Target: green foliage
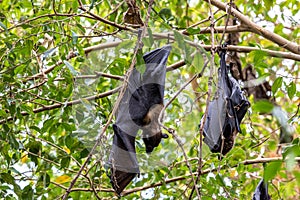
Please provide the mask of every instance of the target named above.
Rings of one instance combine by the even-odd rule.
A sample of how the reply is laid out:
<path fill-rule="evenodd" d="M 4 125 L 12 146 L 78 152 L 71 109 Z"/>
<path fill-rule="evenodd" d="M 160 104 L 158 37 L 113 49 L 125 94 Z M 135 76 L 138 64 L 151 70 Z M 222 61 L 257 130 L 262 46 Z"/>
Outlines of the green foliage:
<path fill-rule="evenodd" d="M 61 197 L 89 156 L 96 141 L 112 113 L 118 94 L 113 94 L 103 98 L 94 98 L 123 84 L 117 77 L 125 75 L 131 64 L 137 38 L 136 29 L 124 25 L 123 16 L 129 6 L 122 0 L 106 1 L 69 1 L 1 0 L 0 5 L 0 199 L 57 199 Z M 208 86 L 208 81 L 212 82 L 212 96 L 216 89 L 218 60 L 216 55 L 212 73 L 214 77 L 210 77 L 210 64 L 205 68 L 203 76 L 188 85 L 166 109 L 164 125 L 173 128 L 183 144 L 183 148 L 189 160 L 189 168 L 181 149 L 172 136 L 162 142 L 151 155 L 146 154 L 142 138 L 138 134 L 136 148 L 142 174 L 125 189 L 134 189 L 138 191 L 126 195 L 123 199 L 188 199 L 193 185 L 189 169 L 195 174 L 199 169 L 200 146 L 202 161 L 202 174 L 199 178 L 198 186 L 202 199 L 251 199 L 253 193 L 259 180 L 263 177 L 269 184 L 269 193 L 273 199 L 299 199 L 295 186 L 300 186 L 300 174 L 297 160 L 300 156 L 299 79 L 299 62 L 281 58 L 272 57 L 262 50 L 240 53 L 242 68 L 251 63 L 257 72 L 258 81 L 265 80 L 271 83 L 271 91 L 276 105 L 271 101 L 249 97 L 252 106 L 241 125 L 242 133 L 238 134 L 234 148 L 221 160 L 200 140 L 199 123 L 205 111 Z M 209 5 L 204 1 L 155 1 L 151 11 L 147 30 L 142 40 L 144 47 L 136 54 L 137 68 L 142 74 L 145 70 L 142 54 L 156 48 L 171 43 L 173 48 L 169 57 L 168 66 L 182 60 L 187 64 L 167 73 L 165 96 L 165 102 L 169 101 L 192 76 L 201 72 L 207 60 L 211 60 L 210 53 L 195 45 L 201 44 L 211 45 L 211 35 L 199 32 L 210 29 Z M 299 23 L 299 1 L 291 0 L 278 2 L 269 0 L 258 1 L 250 0 L 245 7 L 245 1 L 235 0 L 236 5 L 249 19 L 292 42 L 299 43 L 300 34 Z M 113 132 L 111 124 L 105 133 L 101 135 L 101 142 L 92 153 L 91 159 L 84 168 L 69 196 L 73 199 L 96 199 L 95 189 L 99 197 L 105 199 L 118 198 L 111 190 L 106 164 L 112 142 Z M 252 32 L 240 32 L 239 45 L 282 51 L 285 46 L 275 44 Z M 245 161 L 263 157 L 267 159 L 276 156 L 281 131 L 286 131 L 288 126 L 294 138 L 291 143 L 283 145 L 282 152 L 283 160 L 276 162 L 249 164 Z M 225 26 L 226 19 L 224 12 L 213 7 L 215 26 Z M 142 20 L 146 18 L 148 7 L 147 1 L 136 1 Z M 279 106 L 287 116 L 276 116 L 273 110 Z M 215 46 L 219 43 L 222 33 L 217 31 L 214 35 Z M 140 190 L 148 185 L 150 189 Z M 191 199 L 196 199 L 195 191 Z"/>
<path fill-rule="evenodd" d="M 280 87 L 281 88 L 283 80 L 283 78 L 282 77 L 278 77 L 277 80 L 276 78 L 272 86 L 272 92 L 274 96 Z"/>
<path fill-rule="evenodd" d="M 264 100 L 259 100 L 261 101 L 258 101 L 254 104 L 252 108 L 253 108 L 253 110 L 258 112 L 265 113 L 270 113 L 272 110 L 274 106 L 273 104 L 268 101 Z"/>
<path fill-rule="evenodd" d="M 264 181 L 267 182 L 270 180 L 272 180 L 277 174 L 279 170 L 280 172 L 280 170 L 282 163 L 281 161 L 275 161 L 277 162 L 272 162 L 268 164 L 267 165 L 264 169 Z"/>

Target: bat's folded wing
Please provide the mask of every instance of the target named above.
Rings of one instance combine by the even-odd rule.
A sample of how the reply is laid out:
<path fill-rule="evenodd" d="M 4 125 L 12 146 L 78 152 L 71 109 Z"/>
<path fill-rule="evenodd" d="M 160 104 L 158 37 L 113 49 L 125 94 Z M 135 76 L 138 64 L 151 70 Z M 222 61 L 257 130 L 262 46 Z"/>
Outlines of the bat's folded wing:
<path fill-rule="evenodd" d="M 131 135 L 127 134 L 123 131 L 117 126 L 113 124 L 114 133 L 113 144 L 108 163 L 111 169 L 110 176 L 111 182 L 113 187 L 119 195 L 129 183 L 139 172 L 139 168 L 135 150 L 135 137 Z"/>
<path fill-rule="evenodd" d="M 255 190 L 252 200 L 269 200 L 271 199 L 268 193 L 268 188 L 267 184 L 263 181 L 263 178 L 259 183 L 256 189 Z"/>

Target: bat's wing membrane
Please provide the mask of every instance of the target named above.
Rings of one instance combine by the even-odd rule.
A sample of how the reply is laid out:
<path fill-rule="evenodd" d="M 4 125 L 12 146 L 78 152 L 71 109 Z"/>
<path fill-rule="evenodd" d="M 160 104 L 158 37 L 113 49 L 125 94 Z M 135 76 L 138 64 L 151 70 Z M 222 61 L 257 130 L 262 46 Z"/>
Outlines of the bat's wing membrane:
<path fill-rule="evenodd" d="M 214 100 L 209 103 L 208 110 L 204 126 L 204 141 L 209 147 L 212 152 L 221 152 L 222 144 L 222 134 L 226 140 L 226 138 L 232 138 L 234 133 L 241 132 L 240 128 L 240 124 L 248 109 L 250 104 L 242 92 L 238 83 L 233 77 L 229 77 L 225 59 L 226 51 L 221 51 L 220 56 L 220 64 L 218 86 L 217 91 L 215 95 Z M 222 152 L 224 155 L 228 152 L 226 149 L 227 152 Z"/>
<path fill-rule="evenodd" d="M 268 193 L 268 187 L 266 183 L 265 183 L 263 179 L 262 179 L 257 186 L 254 193 L 252 200 L 269 200 L 271 199 Z"/>
<path fill-rule="evenodd" d="M 163 104 L 164 89 L 166 72 L 166 65 L 167 59 L 171 50 L 171 46 L 169 45 L 156 49 L 146 54 L 143 56 L 146 66 L 146 70 L 142 75 L 135 67 L 129 78 L 128 85 L 119 105 L 116 115 L 116 121 L 113 127 L 114 132 L 113 143 L 108 162 L 110 169 L 110 177 L 113 188 L 119 195 L 124 189 L 139 172 L 138 162 L 136 157 L 135 142 L 136 134 L 143 124 L 143 120 L 152 104 Z"/>

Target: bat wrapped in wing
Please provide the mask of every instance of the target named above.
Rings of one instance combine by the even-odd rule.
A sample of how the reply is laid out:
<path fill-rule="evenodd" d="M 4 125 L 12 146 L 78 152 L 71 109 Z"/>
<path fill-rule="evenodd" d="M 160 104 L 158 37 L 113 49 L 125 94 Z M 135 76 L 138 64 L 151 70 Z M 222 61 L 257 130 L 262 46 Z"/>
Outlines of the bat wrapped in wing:
<path fill-rule="evenodd" d="M 218 88 L 213 100 L 209 103 L 208 110 L 204 126 L 204 141 L 209 147 L 212 152 L 219 152 L 224 155 L 230 151 L 234 144 L 234 139 L 238 132 L 241 132 L 240 124 L 248 109 L 250 104 L 242 92 L 238 83 L 233 77 L 229 76 L 229 69 L 227 68 L 225 59 L 226 51 L 221 49 L 220 55 L 220 59 L 219 78 L 217 86 Z M 224 140 L 225 141 L 221 140 L 223 135 Z"/>
<path fill-rule="evenodd" d="M 268 193 L 268 186 L 264 181 L 263 179 L 262 179 L 257 186 L 253 195 L 253 196 L 252 200 L 269 200 L 271 199 L 269 194 Z"/>
<path fill-rule="evenodd" d="M 113 188 L 119 195 L 124 189 L 139 172 L 139 168 L 135 148 L 135 139 L 139 129 L 143 130 L 143 141 L 144 141 L 147 153 L 152 152 L 154 148 L 158 146 L 162 138 L 167 138 L 168 136 L 162 132 L 158 122 L 158 118 L 163 107 L 164 88 L 166 72 L 166 64 L 172 46 L 168 45 L 161 48 L 156 49 L 148 53 L 146 53 L 143 57 L 146 66 L 145 71 L 142 75 L 135 67 L 133 70 L 129 78 L 128 85 L 116 113 L 116 121 L 113 127 L 114 132 L 113 143 L 109 158 L 108 164 L 110 165 L 110 177 Z"/>

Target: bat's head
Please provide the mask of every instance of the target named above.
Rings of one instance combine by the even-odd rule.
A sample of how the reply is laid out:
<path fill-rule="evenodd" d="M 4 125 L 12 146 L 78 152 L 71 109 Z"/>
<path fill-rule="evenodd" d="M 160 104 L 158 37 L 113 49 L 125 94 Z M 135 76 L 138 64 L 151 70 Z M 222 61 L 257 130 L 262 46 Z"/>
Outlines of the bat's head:
<path fill-rule="evenodd" d="M 151 136 L 149 134 L 145 133 L 145 129 L 144 131 L 143 136 L 144 145 L 145 143 L 146 151 L 147 153 L 151 153 L 154 149 L 154 148 L 158 146 L 161 141 L 162 138 L 168 138 L 168 135 L 161 132 L 161 131 Z"/>

